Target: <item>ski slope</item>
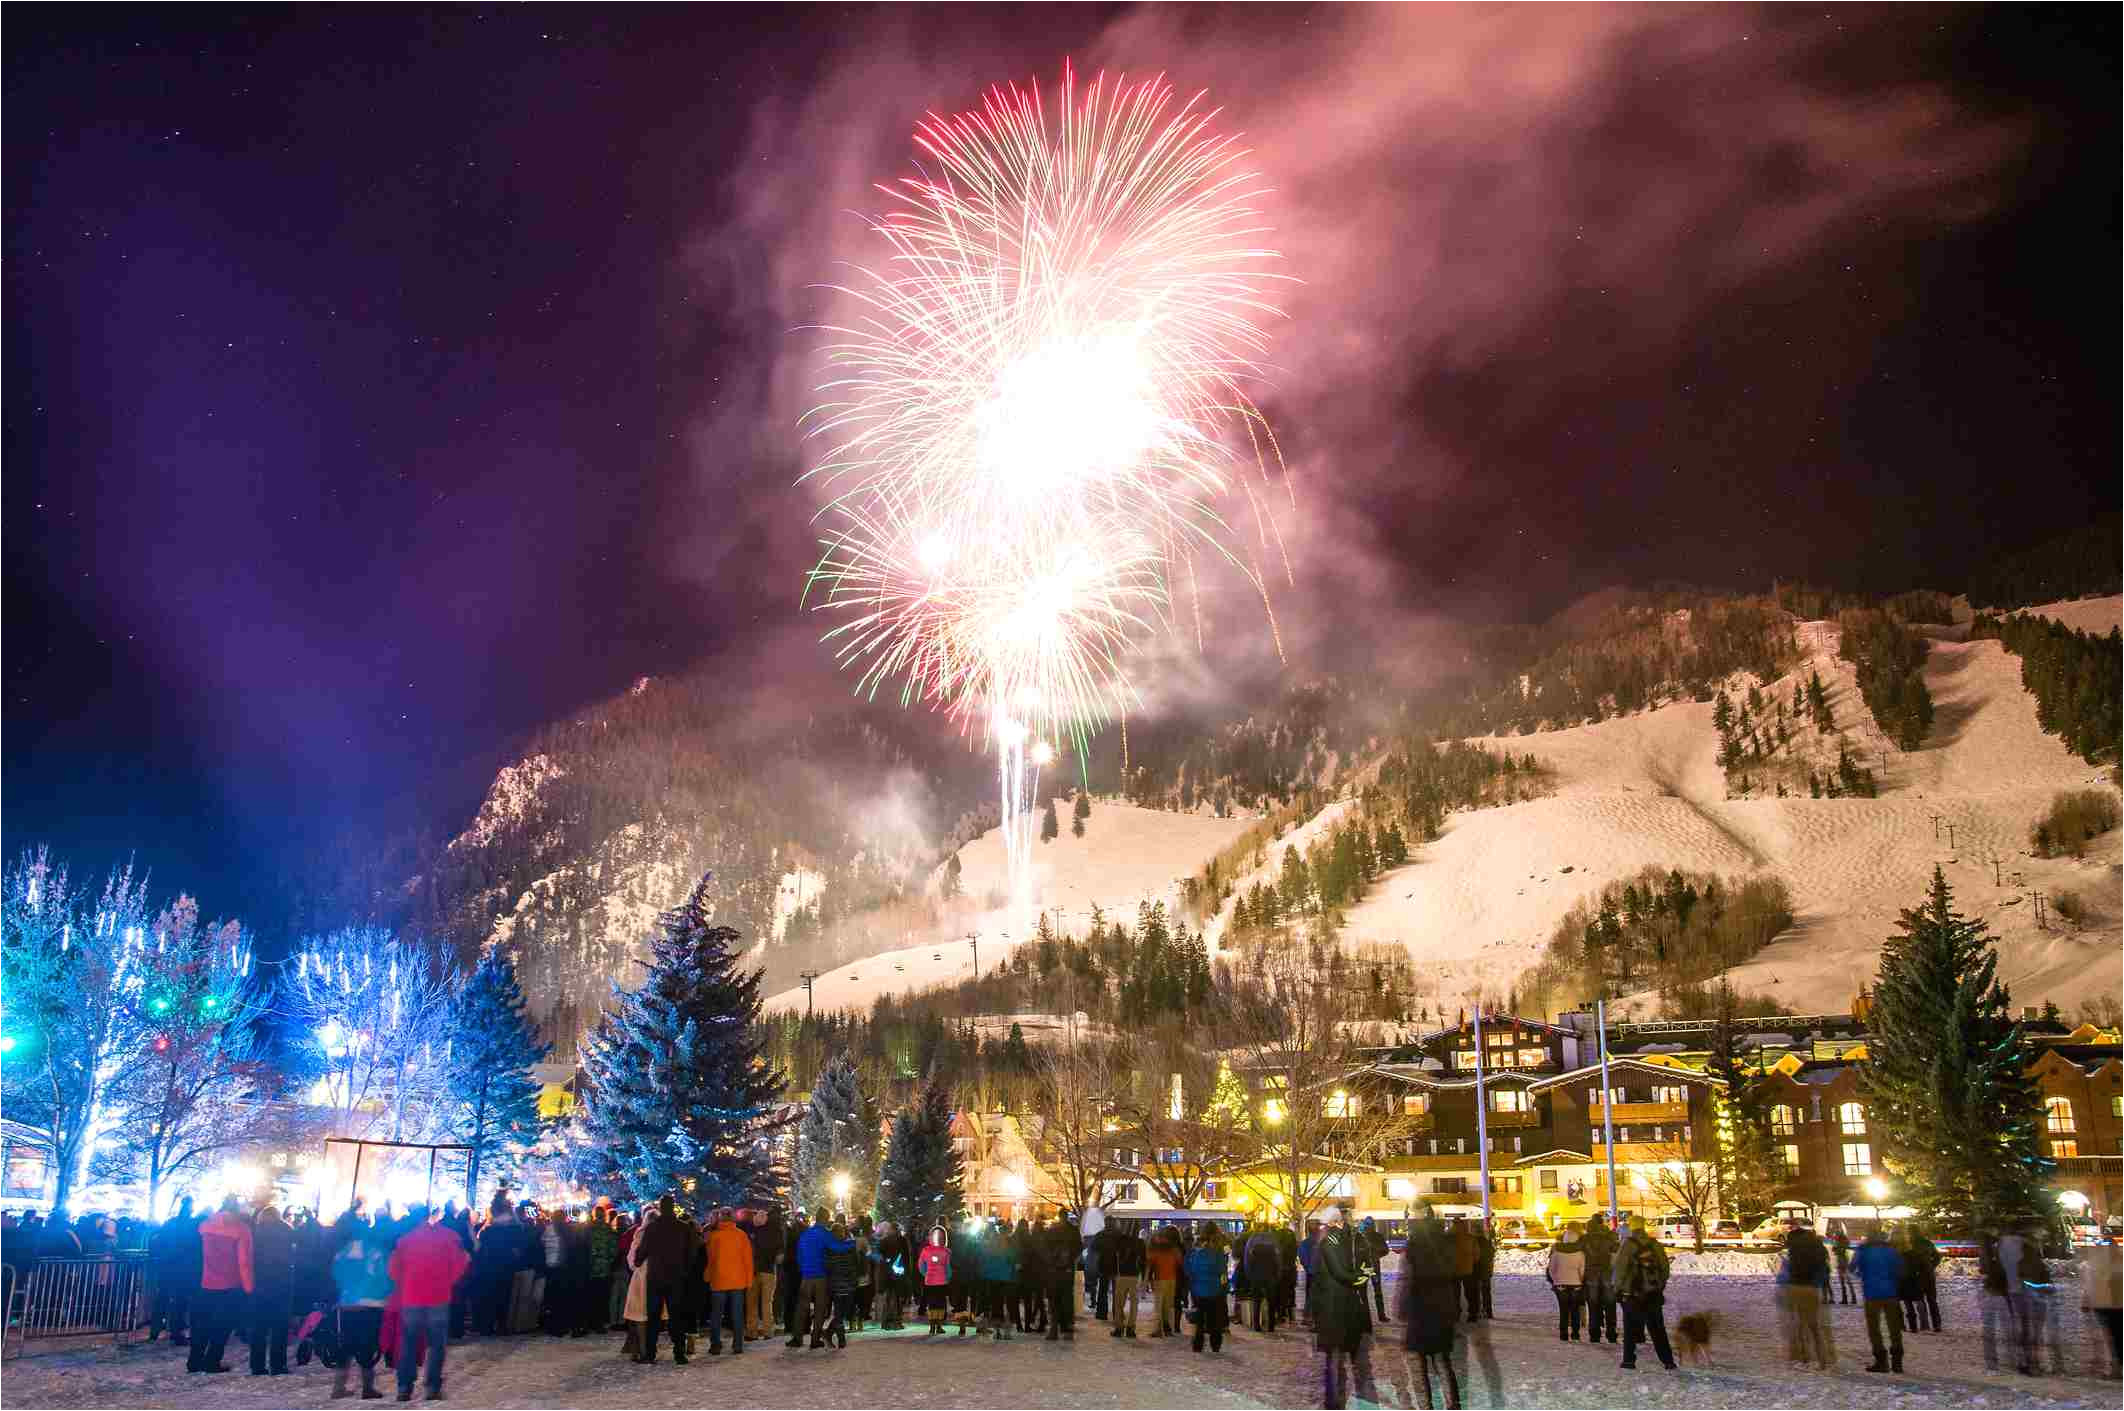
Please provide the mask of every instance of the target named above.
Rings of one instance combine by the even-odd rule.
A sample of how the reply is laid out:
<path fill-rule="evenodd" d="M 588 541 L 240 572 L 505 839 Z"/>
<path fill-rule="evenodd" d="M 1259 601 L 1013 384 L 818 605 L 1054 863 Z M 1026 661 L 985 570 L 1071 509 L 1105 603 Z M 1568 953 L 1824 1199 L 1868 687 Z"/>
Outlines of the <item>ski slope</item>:
<path fill-rule="evenodd" d="M 1876 971 L 1879 946 L 1902 909 L 1920 901 L 1935 863 L 1943 867 L 1964 912 L 1984 917 L 2000 939 L 2001 973 L 2020 1004 L 2054 1000 L 2070 1013 L 2086 997 L 2120 986 L 2119 847 L 2113 832 L 2083 861 L 2027 857 L 2027 832 L 2059 789 L 2106 785 L 2106 772 L 2087 766 L 2037 728 L 2034 701 L 2020 686 L 2018 661 L 1993 642 L 1935 642 L 1925 672 L 1938 712 L 1933 738 L 1910 755 L 1887 751 L 1879 799 L 1726 798 L 1710 704 L 1678 704 L 1599 724 L 1485 743 L 1531 752 L 1558 770 L 1556 795 L 1528 803 L 1452 815 L 1443 837 L 1381 882 L 1349 916 L 1346 938 L 1405 944 L 1434 993 L 1449 1007 L 1479 990 L 1502 995 L 1538 957 L 1553 928 L 1578 900 L 1647 865 L 1742 875 L 1765 869 L 1785 879 L 1795 900 L 1796 925 L 1731 976 L 1738 989 L 1761 992 L 1799 1012 L 1841 1011 Z M 1808 655 L 1796 677 L 1820 670 L 1841 727 L 1860 743 L 1876 740 L 1848 664 L 1835 659 L 1835 625 L 1812 622 L 1800 630 Z M 2095 908 L 2086 930 L 2037 929 L 2030 889 L 2078 891 Z M 1789 695 L 1794 676 L 1770 687 Z"/>
<path fill-rule="evenodd" d="M 966 934 L 976 935 L 983 972 L 1032 935 L 1041 910 L 1049 913 L 1057 930 L 1081 934 L 1088 929 L 1094 906 L 1115 919 L 1132 920 L 1141 901 L 1163 901 L 1173 910 L 1183 880 L 1256 821 L 1251 815 L 1230 818 L 1149 810 L 1115 802 L 1095 801 L 1083 839 L 1071 835 L 1068 802 L 1057 802 L 1061 836 L 1033 846 L 1031 905 L 1004 905 L 1005 865 L 1000 830 L 990 830 L 961 849 L 961 892 L 972 903 L 948 940 L 940 938 L 880 953 L 821 974 L 813 982 L 812 1004 L 819 1009 L 866 1008 L 879 997 L 972 976 L 975 951 Z M 765 1000 L 767 1011 L 804 1008 L 806 994 L 800 985 Z"/>

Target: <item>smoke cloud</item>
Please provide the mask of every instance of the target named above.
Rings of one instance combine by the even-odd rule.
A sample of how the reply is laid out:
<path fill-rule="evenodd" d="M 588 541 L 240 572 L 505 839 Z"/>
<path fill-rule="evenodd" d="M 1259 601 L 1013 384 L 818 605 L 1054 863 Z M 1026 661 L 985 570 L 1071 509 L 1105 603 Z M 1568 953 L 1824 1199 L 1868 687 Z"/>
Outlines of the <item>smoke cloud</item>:
<path fill-rule="evenodd" d="M 1607 481 L 1633 500 L 1658 484 L 1605 459 L 1599 434 L 1574 447 L 1573 418 L 1600 429 L 1629 421 L 1629 388 L 1684 375 L 1681 350 L 1718 321 L 1778 316 L 1763 304 L 1781 280 L 1807 283 L 1846 246 L 1919 241 L 1992 211 L 2024 127 L 1970 110 L 1928 72 L 1924 18 L 1907 10 L 1821 13 L 1729 7 L 1379 5 L 1283 9 L 1150 7 L 1126 13 L 1070 50 L 1080 69 L 1168 74 L 1182 93 L 1205 89 L 1225 128 L 1243 132 L 1273 190 L 1265 206 L 1292 275 L 1261 401 L 1280 434 L 1298 496 L 1285 521 L 1298 584 L 1274 586 L 1288 661 L 1303 670 L 1382 666 L 1420 676 L 1443 651 L 1443 615 L 1524 606 L 1529 585 L 1598 587 L 1622 532 L 1595 522 L 1577 538 L 1541 530 L 1554 501 L 1599 507 Z M 1057 80 L 1062 55 L 1028 47 L 970 17 L 945 33 L 935 17 L 874 11 L 814 82 L 755 111 L 726 214 L 687 246 L 684 268 L 700 296 L 738 310 L 761 341 L 744 387 L 716 390 L 695 424 L 705 481 L 718 495 L 733 462 L 787 485 L 808 460 L 797 427 L 817 371 L 815 325 L 834 316 L 828 285 L 877 250 L 862 217 L 880 206 L 872 186 L 911 169 L 910 128 L 925 111 L 970 107 L 988 82 Z M 1196 700 L 1226 680 L 1273 665 L 1258 603 L 1240 584 L 1212 584 L 1210 660 L 1186 668 L 1193 632 L 1155 649 L 1175 661 L 1156 689 Z M 771 551 L 787 581 L 810 551 L 799 500 L 760 486 L 763 524 L 710 515 L 684 560 L 697 571 L 748 538 Z M 1793 350 L 1811 381 L 1780 395 L 1827 400 L 1867 353 L 1864 339 Z M 1663 473 L 1699 483 L 1729 468 L 1693 463 Z M 1885 320 L 1907 292 L 1868 290 Z"/>

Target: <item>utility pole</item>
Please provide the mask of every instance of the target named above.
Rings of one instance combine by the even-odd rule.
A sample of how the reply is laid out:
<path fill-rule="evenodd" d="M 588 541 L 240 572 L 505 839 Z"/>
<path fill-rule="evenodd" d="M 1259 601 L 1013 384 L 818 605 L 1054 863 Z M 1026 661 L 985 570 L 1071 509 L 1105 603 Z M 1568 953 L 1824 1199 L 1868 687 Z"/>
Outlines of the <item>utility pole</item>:
<path fill-rule="evenodd" d="M 1950 850 L 1953 851 L 1956 847 L 1956 824 L 1949 821 L 1946 825 Z"/>
<path fill-rule="evenodd" d="M 1596 999 L 1596 1017 L 1601 1084 L 1610 1222 L 1611 1228 L 1619 1222 L 1614 1129 L 1612 1116 L 1613 1092 L 1609 1080 L 1608 1053 L 1605 1036 L 1604 999 Z"/>
<path fill-rule="evenodd" d="M 819 976 L 821 972 L 814 970 L 800 971 L 800 980 L 805 990 L 807 999 L 806 1018 L 811 1018 L 813 1010 L 813 983 Z"/>
<path fill-rule="evenodd" d="M 1942 821 L 1942 816 L 1937 814 L 1932 814 L 1931 819 L 1935 829 L 1935 841 L 1939 840 L 1940 832 Z"/>
<path fill-rule="evenodd" d="M 1990 859 L 1994 867 L 1995 879 L 1995 886 L 2003 885 L 2001 874 L 2002 858 L 1995 851 Z"/>
<path fill-rule="evenodd" d="M 1486 1231 L 1492 1218 L 1487 1129 L 1485 1086 L 1485 1061 L 1482 1025 L 1482 1005 L 1479 995 L 1475 1002 L 1474 1032 L 1476 1061 L 1476 1087 L 1475 1091 L 1478 1122 L 1478 1138 L 1482 1217 Z"/>
<path fill-rule="evenodd" d="M 966 937 L 972 949 L 973 959 L 974 977 L 977 982 L 979 978 L 978 949 L 978 934 L 969 932 Z"/>

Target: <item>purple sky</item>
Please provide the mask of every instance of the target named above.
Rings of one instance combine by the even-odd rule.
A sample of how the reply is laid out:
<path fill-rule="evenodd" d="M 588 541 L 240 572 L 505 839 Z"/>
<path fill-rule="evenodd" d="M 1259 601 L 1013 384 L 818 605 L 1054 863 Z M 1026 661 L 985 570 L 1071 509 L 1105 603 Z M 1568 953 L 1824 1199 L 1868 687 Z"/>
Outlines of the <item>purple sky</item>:
<path fill-rule="evenodd" d="M 904 171 L 919 114 L 971 104 L 988 81 L 1056 78 L 1064 57 L 1208 89 L 1276 189 L 1268 213 L 1296 277 L 1266 403 L 1300 478 L 1299 588 L 1280 603 L 1297 671 L 1391 663 L 1411 671 L 1447 621 L 1538 616 L 1606 583 L 1675 579 L 1757 588 L 1776 575 L 1869 588 L 1952 587 L 1973 562 L 2116 506 L 2117 20 L 2112 8 L 1418 7 L 1287 9 L 309 9 L 232 14 L 55 10 L 10 13 L 6 61 L 5 803 L 10 846 L 42 837 L 94 860 L 133 849 L 217 910 L 247 910 L 289 845 L 351 816 L 464 807 L 511 734 L 649 674 L 730 651 L 782 676 L 824 675 L 795 601 L 808 544 L 796 418 L 835 261 L 862 250 L 870 183 Z"/>

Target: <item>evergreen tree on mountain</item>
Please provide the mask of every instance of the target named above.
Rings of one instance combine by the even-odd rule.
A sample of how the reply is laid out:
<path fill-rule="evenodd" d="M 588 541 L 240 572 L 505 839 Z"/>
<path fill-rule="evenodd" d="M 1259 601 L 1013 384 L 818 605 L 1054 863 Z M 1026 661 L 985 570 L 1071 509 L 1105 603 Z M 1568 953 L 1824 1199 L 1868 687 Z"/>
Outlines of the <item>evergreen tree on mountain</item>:
<path fill-rule="evenodd" d="M 791 1168 L 793 1197 L 805 1210 L 842 1209 L 852 1216 L 872 1209 L 878 1165 L 878 1113 L 863 1091 L 853 1059 L 844 1051 L 823 1069 L 813 1084 L 809 1106 L 798 1126 Z M 837 1173 L 848 1176 L 850 1187 L 845 1202 L 835 1195 L 832 1184 Z"/>
<path fill-rule="evenodd" d="M 1040 829 L 1040 838 L 1042 842 L 1050 842 L 1059 836 L 1059 824 L 1054 800 L 1051 795 L 1045 802 Z"/>
<path fill-rule="evenodd" d="M 476 1206 L 485 1198 L 485 1184 L 513 1174 L 525 1153 L 538 1140 L 544 1125 L 538 1110 L 540 1084 L 531 1069 L 549 1058 L 553 1046 L 540 1040 L 528 1015 L 512 962 L 498 946 L 462 981 L 448 1013 L 448 1056 L 445 1072 L 452 1136 L 467 1147 L 466 1193 Z"/>
<path fill-rule="evenodd" d="M 957 897 L 962 890 L 962 865 L 958 852 L 954 851 L 946 860 L 943 871 L 941 890 L 943 896 L 947 899 Z"/>
<path fill-rule="evenodd" d="M 630 1201 L 647 1202 L 669 1192 L 695 1210 L 768 1197 L 779 1173 L 763 1137 L 785 1077 L 763 1059 L 758 970 L 739 972 L 739 933 L 711 923 L 713 873 L 704 875 L 682 904 L 662 916 L 640 987 L 630 992 L 614 983 L 613 1002 L 584 1046 L 583 1068 L 589 1089 L 584 1098 L 582 1126 L 610 1165 L 605 1177 Z"/>
<path fill-rule="evenodd" d="M 1951 890 L 1938 866 L 1924 906 L 1902 911 L 1898 931 L 1884 943 L 1870 1018 L 1869 1064 L 1860 1070 L 1869 1128 L 1880 1135 L 1884 1164 L 1902 1183 L 1898 1196 L 1928 1220 L 1967 1220 L 1986 1228 L 2055 1214 L 2044 1180 L 2051 1164 L 2039 1148 L 2044 1114 L 2040 1089 L 2026 1071 L 2028 1055 L 2005 987 L 1998 983 L 1996 945 L 1984 923 L 1955 913 Z"/>
<path fill-rule="evenodd" d="M 916 1244 L 926 1242 L 928 1229 L 941 1224 L 950 1232 L 963 1211 L 963 1164 L 951 1140 L 952 1107 L 943 1088 L 933 1077 L 894 1118 L 880 1174 L 876 1205 L 881 1218 L 892 1220 Z"/>
<path fill-rule="evenodd" d="M 1081 838 L 1085 835 L 1087 821 L 1091 813 L 1091 808 L 1088 793 L 1080 788 L 1076 793 L 1073 809 L 1072 825 L 1071 829 L 1073 836 Z"/>

